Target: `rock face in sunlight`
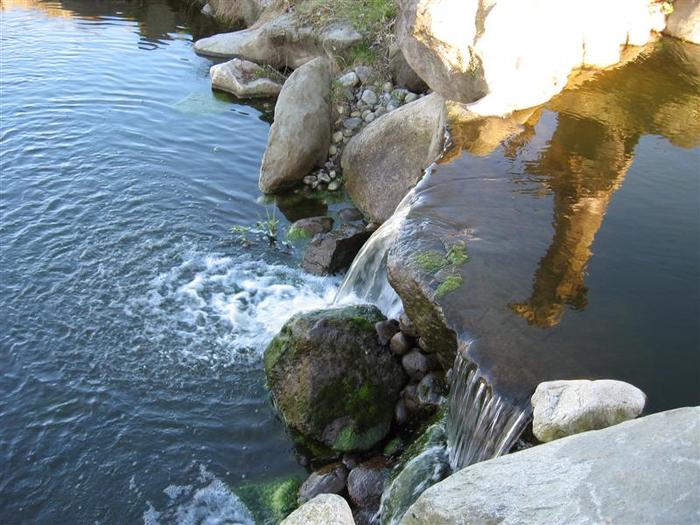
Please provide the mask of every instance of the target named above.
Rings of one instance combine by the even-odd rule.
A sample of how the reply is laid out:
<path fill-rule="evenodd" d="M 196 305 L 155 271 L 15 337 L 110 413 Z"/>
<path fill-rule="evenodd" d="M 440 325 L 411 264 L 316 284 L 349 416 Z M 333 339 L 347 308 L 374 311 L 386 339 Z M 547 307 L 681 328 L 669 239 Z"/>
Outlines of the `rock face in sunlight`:
<path fill-rule="evenodd" d="M 676 0 L 673 4 L 674 11 L 668 18 L 666 30 L 665 32 L 670 35 L 696 44 L 700 44 L 700 3 L 696 0 Z"/>
<path fill-rule="evenodd" d="M 620 59 L 621 48 L 626 45 L 644 45 L 650 40 L 652 31 L 663 30 L 665 20 L 659 5 L 649 0 L 623 0 L 611 3 L 600 0 L 573 2 L 547 1 L 421 0 L 402 0 L 397 29 L 398 42 L 409 64 L 432 89 L 449 99 L 464 103 L 471 103 L 481 99 L 481 114 L 500 114 L 541 104 L 563 89 L 572 70 L 582 67 L 605 67 L 615 65 Z"/>
<path fill-rule="evenodd" d="M 351 510 L 346 501 L 340 496 L 333 494 L 320 494 L 302 506 L 287 517 L 282 523 L 282 525 L 325 525 L 329 524 L 342 525 L 354 525 L 355 523 Z"/>
<path fill-rule="evenodd" d="M 213 88 L 229 92 L 240 98 L 276 97 L 282 89 L 282 84 L 268 77 L 264 68 L 252 62 L 235 58 L 230 61 L 212 66 L 210 72 Z"/>
<path fill-rule="evenodd" d="M 444 100 L 440 95 L 432 94 L 402 107 L 374 121 L 360 133 L 351 139 L 343 153 L 342 162 L 343 172 L 346 178 L 346 188 L 355 205 L 372 220 L 380 223 L 386 221 L 392 214 L 401 200 L 423 175 L 423 171 L 437 158 L 442 149 L 445 123 Z"/>
<path fill-rule="evenodd" d="M 286 423 L 296 436 L 298 443 L 312 451 L 321 451 L 318 455 L 342 452 L 367 450 L 384 438 L 389 430 L 400 391 L 406 380 L 400 364 L 386 347 L 379 344 L 375 324 L 386 319 L 375 306 L 350 306 L 299 314 L 289 320 L 268 347 L 264 358 L 267 381 L 277 407 Z"/>
<path fill-rule="evenodd" d="M 247 27 L 253 24 L 260 19 L 263 15 L 277 4 L 276 0 L 208 0 L 207 4 L 209 7 L 207 10 L 209 14 L 230 23 Z"/>
<path fill-rule="evenodd" d="M 664 412 L 602 430 L 581 434 L 467 467 L 427 490 L 409 509 L 401 523 L 407 525 L 429 524 L 498 523 L 539 523 L 558 524 L 581 523 L 697 523 L 700 518 L 700 492 L 696 489 L 700 483 L 698 435 L 700 431 L 700 408 L 694 407 Z"/>
<path fill-rule="evenodd" d="M 545 442 L 591 430 L 596 430 L 612 426 L 627 420 L 636 418 L 643 411 L 647 398 L 641 390 L 625 382 L 612 380 L 570 380 L 568 381 L 552 381 L 539 384 L 531 400 L 533 409 L 533 431 L 538 440 Z"/>
<path fill-rule="evenodd" d="M 267 193 L 295 185 L 315 167 L 320 167 L 326 159 L 330 143 L 330 108 L 329 103 L 331 76 L 328 60 L 321 58 L 317 58 L 294 71 L 286 81 L 279 96 L 275 110 L 274 121 L 269 134 L 267 146 L 262 162 L 259 183 L 260 189 Z"/>

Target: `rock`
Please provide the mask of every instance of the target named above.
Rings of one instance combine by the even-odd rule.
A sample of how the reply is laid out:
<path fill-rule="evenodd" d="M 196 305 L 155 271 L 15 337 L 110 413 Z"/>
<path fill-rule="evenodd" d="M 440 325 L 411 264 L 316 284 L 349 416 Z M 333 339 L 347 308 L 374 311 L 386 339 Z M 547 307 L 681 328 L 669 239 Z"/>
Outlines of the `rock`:
<path fill-rule="evenodd" d="M 676 0 L 673 4 L 673 11 L 668 17 L 665 32 L 667 34 L 696 44 L 700 44 L 700 3 L 696 0 Z"/>
<path fill-rule="evenodd" d="M 428 90 L 428 86 L 413 69 L 408 63 L 402 53 L 398 46 L 392 49 L 390 55 L 390 66 L 392 77 L 397 86 L 401 86 L 413 92 L 424 92 Z"/>
<path fill-rule="evenodd" d="M 401 398 L 404 402 L 406 408 L 410 413 L 414 413 L 420 411 L 420 403 L 418 399 L 417 392 L 417 384 L 409 384 L 402 390 L 401 394 Z"/>
<path fill-rule="evenodd" d="M 265 14 L 270 11 L 274 11 L 275 5 L 275 0 L 210 0 L 205 7 L 209 6 L 208 14 L 226 22 L 229 24 L 248 27 L 255 23 Z"/>
<path fill-rule="evenodd" d="M 337 229 L 325 235 L 314 237 L 305 252 L 302 263 L 302 268 L 307 272 L 319 275 L 335 274 L 348 268 L 357 253 L 372 233 L 367 231 L 359 224 L 343 224 Z M 334 180 L 331 184 L 338 182 Z"/>
<path fill-rule="evenodd" d="M 355 68 L 355 72 L 359 79 L 362 84 L 366 84 L 372 75 L 372 71 L 370 67 L 361 65 Z"/>
<path fill-rule="evenodd" d="M 368 508 L 373 509 L 378 507 L 379 505 L 384 485 L 389 473 L 388 465 L 385 458 L 379 456 L 363 463 L 355 467 L 350 473 L 347 480 L 348 493 L 354 504 L 361 508 Z"/>
<path fill-rule="evenodd" d="M 382 91 L 385 93 L 389 93 L 393 90 L 393 86 L 391 82 L 385 82 L 382 87 Z"/>
<path fill-rule="evenodd" d="M 334 222 L 331 217 L 321 216 L 319 217 L 312 217 L 301 219 L 295 222 L 290 226 L 288 235 L 292 236 L 296 235 L 308 237 L 310 238 L 317 234 L 327 232 L 331 230 Z M 294 234 L 291 232 L 297 232 Z"/>
<path fill-rule="evenodd" d="M 333 145 L 329 146 L 329 156 L 331 156 L 331 157 L 337 154 L 338 152 L 337 147 L 335 144 L 331 144 Z"/>
<path fill-rule="evenodd" d="M 401 356 L 409 352 L 412 347 L 412 342 L 407 338 L 405 334 L 398 332 L 391 338 L 390 343 L 390 347 L 392 352 L 397 356 Z"/>
<path fill-rule="evenodd" d="M 240 98 L 276 97 L 283 88 L 281 84 L 265 76 L 266 72 L 261 66 L 248 61 L 236 58 L 224 63 L 215 65 L 210 68 L 210 74 L 213 88 L 229 92 Z"/>
<path fill-rule="evenodd" d="M 279 96 L 262 163 L 259 182 L 260 189 L 267 194 L 296 184 L 315 167 L 321 167 L 326 159 L 330 143 L 330 68 L 326 59 L 316 59 L 294 71 L 286 81 Z"/>
<path fill-rule="evenodd" d="M 339 218 L 345 221 L 357 221 L 362 220 L 363 217 L 361 212 L 355 208 L 342 208 L 338 214 Z"/>
<path fill-rule="evenodd" d="M 438 418 L 438 421 L 430 425 L 410 446 L 402 455 L 397 466 L 391 472 L 389 481 L 385 485 L 380 507 L 381 525 L 387 525 L 395 524 L 400 521 L 406 511 L 426 489 L 445 478 L 451 471 L 448 458 L 444 418 Z"/>
<path fill-rule="evenodd" d="M 289 515 L 285 520 L 281 522 L 281 525 L 355 525 L 352 513 L 348 504 L 342 497 L 334 494 L 320 494 L 300 507 Z"/>
<path fill-rule="evenodd" d="M 285 13 L 278 16 L 264 16 L 251 27 L 245 30 L 219 34 L 198 40 L 194 44 L 194 51 L 203 55 L 228 58 L 237 57 L 281 69 L 289 67 L 295 69 L 310 61 L 320 57 L 330 58 L 341 53 L 361 40 L 361 35 L 344 25 L 333 24 L 320 31 L 304 24 L 292 13 Z"/>
<path fill-rule="evenodd" d="M 402 312 L 399 318 L 399 326 L 401 331 L 408 337 L 417 338 L 418 336 L 415 326 L 411 320 L 406 314 L 405 312 Z"/>
<path fill-rule="evenodd" d="M 352 117 L 343 121 L 343 125 L 346 129 L 350 130 L 354 130 L 358 128 L 362 125 L 362 120 L 359 116 Z"/>
<path fill-rule="evenodd" d="M 374 325 L 385 318 L 376 307 L 367 305 L 327 309 L 297 314 L 287 322 L 265 351 L 264 360 L 267 383 L 277 408 L 299 443 L 311 448 L 321 444 L 335 452 L 366 451 L 383 439 L 389 430 L 394 414 L 394 408 L 405 380 L 401 366 L 386 348 L 379 345 Z"/>
<path fill-rule="evenodd" d="M 332 138 L 332 142 L 335 144 L 342 142 L 343 138 L 343 132 L 341 131 L 337 131 L 333 133 Z"/>
<path fill-rule="evenodd" d="M 348 471 L 343 463 L 338 462 L 327 465 L 312 473 L 302 485 L 299 490 L 299 503 L 300 505 L 320 494 L 330 493 L 335 494 L 341 493 L 345 488 Z"/>
<path fill-rule="evenodd" d="M 318 178 L 319 182 L 321 182 L 327 184 L 331 181 L 331 178 L 329 174 L 324 172 L 320 172 L 322 173 L 319 173 Z"/>
<path fill-rule="evenodd" d="M 210 4 L 208 3 L 204 5 L 201 10 L 201 13 L 206 16 L 213 16 L 213 10 Z"/>
<path fill-rule="evenodd" d="M 380 344 L 384 346 L 388 345 L 391 339 L 399 330 L 399 326 L 397 320 L 388 320 L 377 323 L 375 326 Z"/>
<path fill-rule="evenodd" d="M 361 96 L 361 100 L 366 104 L 371 106 L 377 104 L 378 98 L 376 94 L 373 90 L 369 89 L 365 89 Z"/>
<path fill-rule="evenodd" d="M 367 115 L 363 117 L 363 119 L 366 123 L 370 123 L 374 121 L 376 118 L 374 114 L 372 113 L 368 113 Z"/>
<path fill-rule="evenodd" d="M 428 356 L 420 352 L 419 350 L 414 348 L 404 355 L 401 360 L 404 369 L 410 378 L 417 381 L 422 379 L 431 369 L 432 363 Z"/>
<path fill-rule="evenodd" d="M 400 399 L 397 403 L 395 407 L 394 419 L 397 425 L 402 426 L 407 422 L 408 418 L 408 411 L 404 400 Z"/>
<path fill-rule="evenodd" d="M 419 404 L 424 409 L 437 408 L 441 403 L 446 390 L 446 386 L 443 374 L 439 372 L 430 372 L 421 379 L 417 386 L 416 391 Z"/>
<path fill-rule="evenodd" d="M 357 454 L 346 454 L 348 453 L 344 454 L 342 458 L 342 462 L 348 470 L 352 470 L 359 463 Z"/>
<path fill-rule="evenodd" d="M 622 47 L 628 44 L 642 45 L 650 41 L 652 30 L 662 30 L 664 21 L 659 5 L 646 0 L 628 0 L 612 3 L 582 0 L 563 3 L 556 0 L 523 0 L 518 2 L 467 0 L 403 0 L 400 4 L 396 30 L 397 42 L 407 62 L 432 89 L 448 99 L 463 103 L 480 102 L 479 114 L 503 114 L 541 104 L 563 89 L 571 72 L 584 66 L 606 67 L 619 62 Z M 550 52 L 554 46 L 557 50 L 556 57 Z"/>
<path fill-rule="evenodd" d="M 697 443 L 700 432 L 700 407 L 692 407 L 663 412 L 601 430 L 580 434 L 472 465 L 456 473 L 425 491 L 405 514 L 401 524 L 528 523 L 566 524 L 603 523 L 697 523 L 700 519 L 700 468 L 700 448 Z"/>
<path fill-rule="evenodd" d="M 340 181 L 336 180 L 334 180 L 328 184 L 328 188 L 326 188 L 330 191 L 337 191 L 339 188 L 340 190 L 341 185 Z"/>
<path fill-rule="evenodd" d="M 444 101 L 439 95 L 431 95 L 397 110 L 369 124 L 348 143 L 341 160 L 348 194 L 358 208 L 373 221 L 382 223 L 389 218 L 400 201 L 422 176 L 424 169 L 436 160 L 442 148 L 444 133 Z"/>
<path fill-rule="evenodd" d="M 360 81 L 357 75 L 354 71 L 351 71 L 342 76 L 338 80 L 339 84 L 344 87 L 354 87 L 358 85 Z"/>
<path fill-rule="evenodd" d="M 625 382 L 612 380 L 573 380 L 569 381 L 555 381 L 540 383 L 531 399 L 533 410 L 533 431 L 538 440 L 546 442 L 582 432 L 600 429 L 637 417 L 644 409 L 646 397 L 641 390 Z"/>
<path fill-rule="evenodd" d="M 407 104 L 413 102 L 419 98 L 417 94 L 411 92 L 411 93 L 406 94 L 404 101 Z"/>

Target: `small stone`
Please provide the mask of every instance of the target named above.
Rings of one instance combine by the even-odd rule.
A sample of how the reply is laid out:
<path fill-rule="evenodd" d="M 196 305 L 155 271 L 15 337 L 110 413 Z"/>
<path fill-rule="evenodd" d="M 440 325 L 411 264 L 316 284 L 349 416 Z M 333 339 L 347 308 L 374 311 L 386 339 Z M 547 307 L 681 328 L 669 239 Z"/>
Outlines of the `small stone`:
<path fill-rule="evenodd" d="M 337 180 L 333 180 L 328 184 L 328 188 L 326 188 L 330 191 L 337 191 L 340 187 L 341 183 Z"/>
<path fill-rule="evenodd" d="M 373 113 L 368 113 L 367 115 L 363 117 L 363 119 L 366 123 L 370 123 L 374 121 L 376 117 L 375 116 Z"/>
<path fill-rule="evenodd" d="M 298 501 L 300 505 L 320 494 L 338 494 L 344 490 L 348 474 L 346 466 L 342 463 L 338 462 L 326 466 L 312 473 L 302 485 L 299 490 L 299 494 Z"/>
<path fill-rule="evenodd" d="M 442 374 L 439 372 L 431 372 L 423 377 L 417 386 L 416 391 L 419 403 L 424 408 L 432 408 L 437 407 L 440 405 L 445 388 L 445 383 Z"/>
<path fill-rule="evenodd" d="M 318 178 L 319 182 L 326 183 L 326 184 L 331 182 L 331 178 L 330 178 L 329 174 L 328 174 L 324 172 L 320 172 L 318 176 Z"/>
<path fill-rule="evenodd" d="M 367 110 L 369 109 L 362 111 L 361 118 L 365 119 L 364 118 L 369 114 L 371 114 L 371 110 Z"/>
<path fill-rule="evenodd" d="M 311 189 L 317 189 L 319 185 L 319 182 L 317 180 L 310 184 Z"/>
<path fill-rule="evenodd" d="M 314 217 L 304 218 L 296 221 L 290 226 L 289 231 L 295 230 L 304 232 L 310 237 L 320 233 L 326 233 L 332 229 L 334 221 L 331 217 L 323 216 Z"/>
<path fill-rule="evenodd" d="M 357 86 L 361 82 L 358 76 L 355 71 L 351 71 L 341 76 L 338 80 L 339 84 L 344 87 L 349 87 L 349 88 Z"/>
<path fill-rule="evenodd" d="M 387 109 L 381 106 L 377 108 L 374 113 L 375 117 L 378 118 L 383 115 L 387 113 Z"/>
<path fill-rule="evenodd" d="M 401 398 L 404 402 L 406 409 L 410 412 L 415 412 L 420 409 L 420 405 L 417 394 L 417 384 L 409 384 L 402 390 L 401 394 Z"/>
<path fill-rule="evenodd" d="M 338 114 L 340 115 L 344 115 L 347 114 L 348 110 L 347 106 L 343 105 L 339 105 L 336 109 Z"/>
<path fill-rule="evenodd" d="M 329 147 L 329 156 L 331 157 L 337 154 L 338 153 L 337 146 L 333 144 Z"/>
<path fill-rule="evenodd" d="M 404 104 L 408 104 L 415 101 L 419 98 L 415 93 L 409 92 L 405 95 L 404 100 Z"/>
<path fill-rule="evenodd" d="M 332 142 L 337 144 L 341 142 L 343 138 L 343 133 L 342 131 L 338 131 L 334 133 L 332 137 Z"/>
<path fill-rule="evenodd" d="M 382 346 L 386 346 L 394 335 L 399 332 L 399 326 L 397 320 L 391 320 L 381 321 L 375 324 L 375 328 L 378 336 L 379 342 Z"/>
<path fill-rule="evenodd" d="M 414 349 L 402 356 L 402 365 L 407 374 L 414 380 L 420 380 L 431 370 L 431 364 L 428 357 L 417 349 Z"/>
<path fill-rule="evenodd" d="M 369 79 L 371 75 L 372 71 L 370 67 L 361 65 L 355 68 L 355 72 L 359 79 L 362 84 L 365 84 Z"/>
<path fill-rule="evenodd" d="M 399 426 L 403 426 L 407 422 L 408 418 L 408 411 L 404 400 L 400 399 L 397 403 L 395 407 L 395 413 L 394 420 Z"/>
<path fill-rule="evenodd" d="M 343 141 L 346 142 L 346 139 L 351 138 L 353 134 L 353 130 L 349 129 L 344 129 L 343 132 L 343 137 L 344 137 Z"/>
<path fill-rule="evenodd" d="M 356 208 L 348 207 L 350 208 L 344 208 L 340 210 L 338 214 L 339 218 L 345 221 L 357 221 L 362 219 L 363 217 L 362 213 Z"/>
<path fill-rule="evenodd" d="M 361 117 L 361 112 L 357 110 L 350 112 L 350 117 L 357 118 Z"/>
<path fill-rule="evenodd" d="M 398 332 L 391 338 L 390 343 L 390 347 L 392 352 L 396 355 L 401 356 L 407 353 L 411 350 L 412 346 L 411 342 L 408 339 L 402 332 Z"/>
<path fill-rule="evenodd" d="M 377 95 L 376 94 L 373 90 L 369 89 L 365 89 L 363 93 L 362 92 L 361 100 L 367 104 L 369 105 L 373 105 L 377 103 L 378 99 Z"/>
<path fill-rule="evenodd" d="M 380 98 L 382 104 L 385 105 L 386 105 L 393 100 L 390 94 L 388 93 L 383 93 Z"/>
<path fill-rule="evenodd" d="M 337 172 L 335 170 L 331 170 L 330 172 L 329 170 L 329 175 L 331 179 L 335 179 L 337 176 Z"/>
<path fill-rule="evenodd" d="M 392 100 L 392 101 L 389 102 L 386 107 L 387 111 L 390 112 L 398 108 L 399 106 L 399 104 Z"/>
<path fill-rule="evenodd" d="M 361 126 L 362 124 L 362 119 L 358 117 L 355 117 L 344 120 L 343 124 L 346 130 L 354 130 Z"/>
<path fill-rule="evenodd" d="M 385 82 L 382 87 L 382 91 L 386 93 L 389 93 L 393 90 L 393 86 L 391 82 Z"/>
<path fill-rule="evenodd" d="M 311 185 L 316 182 L 317 182 L 317 177 L 314 175 L 308 175 L 303 178 L 303 183 L 307 185 Z"/>
<path fill-rule="evenodd" d="M 362 509 L 371 508 L 378 508 L 383 490 L 384 483 L 387 478 L 389 473 L 388 464 L 385 458 L 378 456 L 360 464 L 353 469 L 348 476 L 347 481 L 348 494 L 356 506 Z"/>
<path fill-rule="evenodd" d="M 402 312 L 399 318 L 399 323 L 400 329 L 406 336 L 415 338 L 419 334 L 417 334 L 415 326 L 411 320 L 405 312 Z"/>
<path fill-rule="evenodd" d="M 342 90 L 342 94 L 345 99 L 349 101 L 353 101 L 355 97 L 354 93 L 351 88 L 346 88 Z"/>

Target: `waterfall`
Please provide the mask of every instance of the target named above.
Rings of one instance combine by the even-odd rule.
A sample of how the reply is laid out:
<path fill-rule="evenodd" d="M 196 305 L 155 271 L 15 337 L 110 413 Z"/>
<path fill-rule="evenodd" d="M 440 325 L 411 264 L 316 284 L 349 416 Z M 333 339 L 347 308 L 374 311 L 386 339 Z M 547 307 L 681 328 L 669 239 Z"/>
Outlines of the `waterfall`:
<path fill-rule="evenodd" d="M 416 190 L 411 190 L 402 200 L 391 217 L 378 228 L 364 245 L 353 262 L 334 300 L 334 304 L 365 303 L 375 304 L 388 318 L 397 318 L 402 310 L 401 300 L 388 281 L 387 268 L 388 253 L 396 238 L 402 223 L 409 210 Z"/>
<path fill-rule="evenodd" d="M 450 466 L 455 471 L 472 464 L 499 456 L 510 450 L 529 421 L 529 413 L 524 409 L 511 404 L 493 391 L 480 372 L 477 366 L 466 357 L 466 350 L 459 350 L 453 366 L 448 403 L 447 438 L 449 449 Z"/>

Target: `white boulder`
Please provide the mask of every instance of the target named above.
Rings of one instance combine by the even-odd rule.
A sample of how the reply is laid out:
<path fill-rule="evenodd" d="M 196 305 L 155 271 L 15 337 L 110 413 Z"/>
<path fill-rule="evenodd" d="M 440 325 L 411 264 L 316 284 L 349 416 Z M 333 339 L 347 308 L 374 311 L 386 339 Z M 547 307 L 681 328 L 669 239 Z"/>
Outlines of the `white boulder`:
<path fill-rule="evenodd" d="M 304 504 L 293 512 L 285 519 L 281 523 L 281 525 L 353 525 L 355 524 L 351 510 L 347 502 L 340 496 L 333 494 L 320 494 Z"/>
<path fill-rule="evenodd" d="M 227 62 L 210 67 L 210 75 L 213 88 L 229 92 L 240 98 L 271 97 L 276 97 L 282 89 L 282 84 L 267 77 L 264 68 L 250 61 L 235 58 Z"/>
<path fill-rule="evenodd" d="M 696 0 L 676 0 L 673 4 L 673 12 L 669 15 L 665 32 L 670 35 L 696 44 L 700 44 L 700 1 Z"/>
<path fill-rule="evenodd" d="M 625 382 L 613 380 L 563 380 L 540 383 L 531 399 L 533 410 L 533 431 L 538 440 L 545 442 L 591 430 L 602 429 L 637 417 L 643 411 L 646 401 L 646 396 L 641 390 Z"/>

